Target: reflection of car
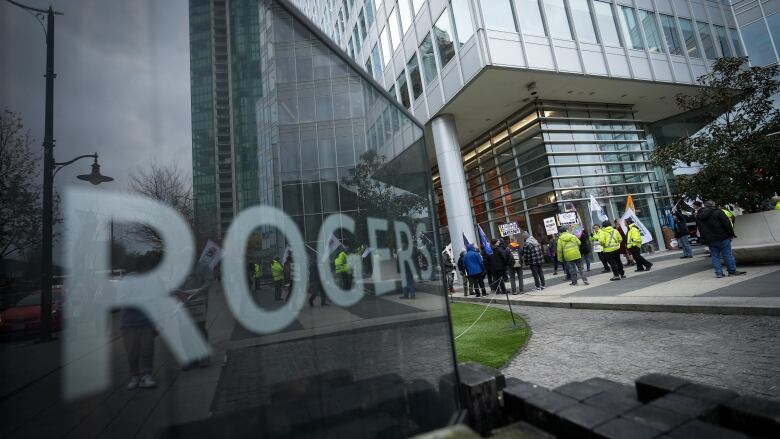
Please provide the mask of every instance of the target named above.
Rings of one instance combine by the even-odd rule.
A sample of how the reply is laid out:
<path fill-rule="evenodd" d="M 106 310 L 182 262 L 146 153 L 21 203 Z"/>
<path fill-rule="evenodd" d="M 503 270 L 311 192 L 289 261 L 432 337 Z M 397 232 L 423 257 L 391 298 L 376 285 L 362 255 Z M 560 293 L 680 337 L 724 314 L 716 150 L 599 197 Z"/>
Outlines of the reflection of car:
<path fill-rule="evenodd" d="M 39 290 L 24 297 L 15 304 L 0 313 L 0 335 L 9 335 L 36 332 L 40 331 L 41 323 L 41 295 Z M 62 309 L 61 290 L 54 286 L 52 293 L 52 330 L 56 332 L 61 330 L 62 324 Z"/>

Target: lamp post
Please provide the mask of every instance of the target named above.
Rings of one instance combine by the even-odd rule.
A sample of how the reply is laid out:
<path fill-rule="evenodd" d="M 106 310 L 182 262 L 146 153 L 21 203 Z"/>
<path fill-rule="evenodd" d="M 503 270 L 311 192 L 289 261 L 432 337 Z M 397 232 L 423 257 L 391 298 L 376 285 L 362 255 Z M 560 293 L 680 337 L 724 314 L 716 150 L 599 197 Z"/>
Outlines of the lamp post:
<path fill-rule="evenodd" d="M 54 176 L 59 169 L 83 158 L 91 157 L 95 160 L 92 166 L 92 172 L 78 177 L 95 185 L 113 180 L 113 178 L 100 175 L 97 153 L 90 155 L 83 155 L 69 161 L 61 163 L 55 163 L 53 152 L 54 147 L 53 124 L 53 93 L 55 73 L 53 68 L 54 60 L 54 34 L 55 16 L 64 14 L 53 10 L 51 6 L 45 10 L 24 5 L 13 0 L 5 1 L 32 14 L 43 27 L 43 14 L 46 14 L 46 25 L 44 29 L 47 49 L 46 56 L 45 119 L 45 126 L 43 144 L 44 153 L 43 160 L 43 182 L 41 256 L 41 321 L 40 342 L 51 341 L 52 283 L 53 209 L 53 182 Z"/>

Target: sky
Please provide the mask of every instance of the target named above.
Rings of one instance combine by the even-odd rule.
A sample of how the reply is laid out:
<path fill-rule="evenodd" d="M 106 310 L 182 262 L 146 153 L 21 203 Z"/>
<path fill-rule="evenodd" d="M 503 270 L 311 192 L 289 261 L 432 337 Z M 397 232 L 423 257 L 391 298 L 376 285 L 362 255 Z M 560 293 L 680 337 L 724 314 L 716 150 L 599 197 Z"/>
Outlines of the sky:
<path fill-rule="evenodd" d="M 114 177 L 117 181 L 97 187 L 106 190 L 127 191 L 128 176 L 139 168 L 152 163 L 176 163 L 187 175 L 191 175 L 191 141 L 189 63 L 188 7 L 187 0 L 149 0 L 115 1 L 92 0 L 70 1 L 52 0 L 51 5 L 65 16 L 56 16 L 55 37 L 55 67 L 54 118 L 55 160 L 63 162 L 82 154 L 99 153 L 102 174 Z M 46 44 L 43 29 L 32 15 L 4 0 L 0 0 L 0 108 L 19 112 L 34 139 L 33 149 L 40 153 L 44 122 Z M 91 159 L 84 159 L 62 170 L 56 177 L 55 184 L 60 192 L 64 185 L 89 184 L 74 178 L 79 174 L 90 173 Z M 46 9 L 49 3 L 38 0 L 18 0 L 30 6 Z"/>

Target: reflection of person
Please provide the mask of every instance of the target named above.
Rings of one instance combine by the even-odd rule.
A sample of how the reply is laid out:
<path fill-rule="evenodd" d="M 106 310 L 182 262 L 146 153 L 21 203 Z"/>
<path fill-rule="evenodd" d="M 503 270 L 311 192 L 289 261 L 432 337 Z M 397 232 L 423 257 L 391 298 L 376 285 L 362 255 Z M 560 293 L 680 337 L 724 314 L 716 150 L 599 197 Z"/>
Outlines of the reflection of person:
<path fill-rule="evenodd" d="M 285 298 L 285 302 L 288 301 L 292 291 L 293 285 L 293 259 L 291 254 L 286 259 L 283 266 L 283 283 L 287 290 L 287 294 Z"/>
<path fill-rule="evenodd" d="M 349 248 L 344 245 L 342 249 L 334 260 L 335 273 L 339 280 L 340 286 L 343 290 L 351 290 L 351 275 L 348 260 L 348 254 Z"/>
<path fill-rule="evenodd" d="M 155 328 L 145 314 L 136 308 L 122 308 L 120 312 L 120 326 L 129 366 L 131 378 L 127 386 L 128 391 L 138 388 L 155 388 L 157 384 L 152 375 L 154 348 Z"/>
<path fill-rule="evenodd" d="M 278 301 L 282 300 L 282 286 L 284 277 L 283 272 L 283 268 L 280 262 L 278 256 L 274 256 L 271 265 L 271 271 L 272 279 L 274 286 L 274 299 Z"/>
<path fill-rule="evenodd" d="M 309 292 L 309 296 L 308 301 L 311 307 L 314 307 L 314 300 L 318 297 L 320 297 L 320 301 L 322 306 L 328 305 L 326 294 L 324 294 L 319 275 L 317 254 L 315 252 L 311 251 L 308 258 L 309 262 L 308 266 L 309 274 L 309 282 L 308 286 Z"/>

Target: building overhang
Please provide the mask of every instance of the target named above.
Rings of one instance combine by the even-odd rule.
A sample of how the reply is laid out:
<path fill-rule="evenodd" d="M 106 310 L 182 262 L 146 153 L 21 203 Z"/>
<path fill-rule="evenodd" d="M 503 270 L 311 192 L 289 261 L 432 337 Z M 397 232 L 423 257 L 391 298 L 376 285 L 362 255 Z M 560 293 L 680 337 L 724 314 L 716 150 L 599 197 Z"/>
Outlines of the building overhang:
<path fill-rule="evenodd" d="M 650 123 L 669 118 L 683 112 L 676 104 L 675 98 L 678 93 L 692 93 L 699 87 L 695 85 L 565 73 L 491 66 L 487 66 L 477 75 L 431 119 L 444 113 L 454 116 L 460 144 L 464 145 L 484 133 L 534 99 L 633 105 L 637 119 Z M 430 157 L 435 161 L 435 153 L 430 124 L 426 124 L 426 140 Z M 529 90 L 528 83 L 535 83 L 534 89 Z"/>

